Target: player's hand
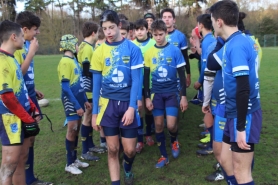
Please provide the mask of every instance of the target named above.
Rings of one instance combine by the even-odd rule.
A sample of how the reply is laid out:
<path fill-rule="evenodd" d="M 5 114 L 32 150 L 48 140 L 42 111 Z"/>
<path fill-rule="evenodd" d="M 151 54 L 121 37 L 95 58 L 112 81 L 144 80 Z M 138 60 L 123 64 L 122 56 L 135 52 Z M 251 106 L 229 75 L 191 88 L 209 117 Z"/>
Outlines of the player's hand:
<path fill-rule="evenodd" d="M 208 106 L 204 106 L 202 107 L 202 111 L 204 114 L 209 113 L 211 113 L 211 110 L 209 104 Z"/>
<path fill-rule="evenodd" d="M 188 107 L 188 102 L 186 96 L 182 96 L 180 102 L 180 107 L 182 112 L 186 111 Z"/>
<path fill-rule="evenodd" d="M 85 105 L 84 103 L 86 110 L 90 110 L 89 111 L 93 108 L 92 107 L 91 103 L 87 102 L 85 102 Z"/>
<path fill-rule="evenodd" d="M 24 138 L 33 137 L 31 136 L 36 136 L 38 133 L 39 135 L 40 129 L 37 122 L 33 121 L 35 122 L 29 123 L 25 123 L 23 122 Z"/>
<path fill-rule="evenodd" d="M 80 116 L 83 116 L 84 112 L 85 111 L 81 108 L 77 110 L 77 114 Z"/>
<path fill-rule="evenodd" d="M 141 100 L 137 100 L 137 103 L 138 111 L 141 111 L 142 109 L 142 101 Z"/>
<path fill-rule="evenodd" d="M 149 111 L 152 111 L 154 107 L 153 108 L 153 104 L 150 98 L 146 98 L 145 102 L 146 100 L 146 106 Z"/>
<path fill-rule="evenodd" d="M 41 119 L 41 115 L 39 115 L 40 113 L 39 112 L 35 112 L 33 116 L 32 116 L 38 124 Z"/>
<path fill-rule="evenodd" d="M 237 131 L 237 141 L 236 139 L 239 148 L 243 149 L 244 150 L 250 150 L 251 148 L 251 146 L 246 143 L 246 131 Z"/>
<path fill-rule="evenodd" d="M 97 125 L 96 122 L 98 114 L 97 116 L 97 114 L 93 114 L 92 117 L 92 119 L 91 124 L 94 130 L 99 131 L 101 130 L 101 126 Z"/>
<path fill-rule="evenodd" d="M 197 80 L 194 84 L 194 87 L 197 91 L 201 86 L 201 85 Z"/>
<path fill-rule="evenodd" d="M 37 90 L 35 90 L 37 99 L 40 100 L 44 98 L 44 94 L 41 92 Z"/>
<path fill-rule="evenodd" d="M 39 46 L 38 41 L 36 37 L 34 37 L 30 42 L 29 52 L 27 53 L 32 53 L 34 56 L 35 54 L 38 50 Z"/>
<path fill-rule="evenodd" d="M 131 124 L 132 122 L 133 124 L 135 110 L 134 109 L 133 107 L 129 107 L 127 111 L 125 113 L 122 119 L 122 122 L 124 122 L 123 126 L 127 126 Z"/>
<path fill-rule="evenodd" d="M 189 74 L 187 74 L 186 81 L 186 87 L 188 88 L 190 86 L 191 82 L 191 75 Z"/>

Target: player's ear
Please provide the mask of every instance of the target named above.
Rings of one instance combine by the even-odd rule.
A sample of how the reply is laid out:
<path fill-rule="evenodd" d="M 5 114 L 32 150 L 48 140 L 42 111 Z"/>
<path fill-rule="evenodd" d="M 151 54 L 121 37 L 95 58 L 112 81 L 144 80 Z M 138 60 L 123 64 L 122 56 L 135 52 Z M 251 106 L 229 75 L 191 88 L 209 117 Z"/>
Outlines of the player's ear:
<path fill-rule="evenodd" d="M 10 39 L 13 41 L 15 41 L 17 36 L 15 33 L 13 33 L 10 35 Z"/>
<path fill-rule="evenodd" d="M 119 29 L 121 29 L 122 25 L 121 21 L 118 25 Z"/>
<path fill-rule="evenodd" d="M 23 27 L 22 29 L 24 34 L 29 30 L 27 27 Z"/>

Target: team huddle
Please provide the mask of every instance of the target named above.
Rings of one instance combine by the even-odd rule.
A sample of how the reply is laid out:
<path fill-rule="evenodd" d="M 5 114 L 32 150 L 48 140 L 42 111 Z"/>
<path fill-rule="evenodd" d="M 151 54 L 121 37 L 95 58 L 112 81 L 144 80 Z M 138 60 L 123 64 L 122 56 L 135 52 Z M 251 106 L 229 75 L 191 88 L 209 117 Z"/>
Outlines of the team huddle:
<path fill-rule="evenodd" d="M 81 135 L 82 147 L 81 159 L 87 161 L 98 161 L 99 157 L 93 153 L 108 153 L 108 168 L 112 185 L 120 185 L 120 161 L 119 156 L 123 156 L 124 184 L 130 185 L 136 183 L 132 168 L 135 156 L 143 151 L 144 145 L 153 146 L 156 142 L 160 153 L 155 168 L 162 168 L 170 163 L 170 157 L 167 152 L 164 128 L 166 127 L 170 136 L 172 158 L 178 158 L 181 150 L 178 138 L 178 114 L 187 110 L 188 106 L 186 91 L 191 82 L 189 58 L 197 58 L 200 62 L 199 66 L 200 76 L 194 87 L 197 91 L 202 91 L 201 100 L 197 99 L 202 105 L 205 126 L 208 131 L 210 142 L 199 146 L 202 150 L 196 152 L 200 154 L 214 153 L 219 166 L 216 172 L 206 179 L 216 181 L 225 179 L 228 185 L 253 185 L 252 171 L 254 162 L 254 145 L 258 143 L 262 124 L 262 115 L 260 103 L 258 70 L 261 52 L 255 39 L 245 30 L 242 20 L 243 13 L 239 11 L 236 3 L 230 0 L 224 0 L 216 3 L 209 8 L 208 12 L 197 17 L 197 27 L 193 29 L 190 41 L 192 47 L 190 56 L 188 56 L 188 46 L 185 35 L 175 28 L 175 12 L 169 8 L 163 9 L 160 14 L 161 19 L 156 19 L 152 13 L 145 14 L 143 18 L 131 24 L 124 15 L 111 10 L 104 11 L 101 15 L 99 24 L 92 21 L 85 22 L 82 29 L 84 39 L 78 47 L 78 38 L 71 34 L 63 35 L 60 40 L 60 50 L 64 53 L 57 67 L 58 77 L 61 87 L 61 99 L 66 117 L 67 132 L 65 141 L 66 157 L 65 171 L 75 175 L 82 174 L 81 168 L 87 168 L 89 163 L 79 160 L 77 154 L 79 131 Z M 38 48 L 38 42 L 35 37 L 39 32 L 40 18 L 30 12 L 26 11 L 18 14 L 15 22 L 3 21 L 0 26 L 0 85 L 0 133 L 2 145 L 1 185 L 52 185 L 53 183 L 40 180 L 34 177 L 34 145 L 35 137 L 40 131 L 38 123 L 43 117 L 37 101 L 45 96 L 35 88 L 34 79 L 33 58 Z M 92 136 L 93 129 L 100 132 L 100 146 L 94 144 Z M 154 131 L 155 139 L 151 135 Z"/>

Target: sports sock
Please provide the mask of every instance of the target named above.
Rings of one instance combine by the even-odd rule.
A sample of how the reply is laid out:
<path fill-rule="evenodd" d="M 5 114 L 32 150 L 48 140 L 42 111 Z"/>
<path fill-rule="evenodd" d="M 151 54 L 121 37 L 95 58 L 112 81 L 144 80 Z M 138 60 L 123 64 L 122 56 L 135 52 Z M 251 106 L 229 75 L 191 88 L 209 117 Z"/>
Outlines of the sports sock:
<path fill-rule="evenodd" d="M 77 135 L 74 143 L 74 162 L 77 158 L 77 151 L 78 141 L 78 137 Z"/>
<path fill-rule="evenodd" d="M 123 156 L 124 160 L 124 171 L 127 173 L 131 171 L 132 165 L 135 158 L 135 156 L 134 156 L 131 158 L 129 158 L 124 152 Z"/>
<path fill-rule="evenodd" d="M 171 143 L 175 143 L 173 142 L 177 141 L 178 130 L 175 132 L 170 132 L 169 130 L 169 132 L 171 139 Z"/>
<path fill-rule="evenodd" d="M 93 128 L 91 126 L 87 126 L 90 128 L 88 128 L 89 130 L 89 134 L 87 139 L 88 141 L 88 147 L 91 148 L 95 147 L 95 144 L 93 142 Z"/>
<path fill-rule="evenodd" d="M 120 185 L 120 180 L 116 181 L 112 181 L 111 184 L 112 185 Z"/>
<path fill-rule="evenodd" d="M 164 157 L 168 158 L 167 152 L 166 149 L 166 144 L 164 132 L 160 132 L 162 133 L 156 133 L 156 136 L 157 144 L 160 150 L 162 156 L 164 156 Z"/>
<path fill-rule="evenodd" d="M 238 185 L 234 175 L 230 176 L 226 176 L 228 177 L 225 179 L 228 185 Z"/>
<path fill-rule="evenodd" d="M 149 115 L 145 114 L 146 128 L 146 136 L 151 136 L 151 133 L 152 125 L 154 121 L 153 115 Z"/>
<path fill-rule="evenodd" d="M 89 131 L 90 131 L 88 127 L 89 126 L 86 126 L 82 124 L 81 127 L 81 135 L 82 139 L 81 137 L 82 143 L 82 154 L 86 154 L 89 150 L 88 140 L 89 138 L 88 139 L 89 135 Z"/>
<path fill-rule="evenodd" d="M 65 140 L 67 155 L 67 166 L 72 165 L 70 164 L 74 163 L 75 159 L 74 158 L 74 153 L 75 143 L 74 141 L 70 141 L 67 139 Z"/>
<path fill-rule="evenodd" d="M 29 185 L 36 181 L 37 179 L 35 178 L 33 169 L 34 167 L 34 149 L 35 148 L 31 147 L 29 149 L 28 159 L 26 163 L 26 170 L 25 168 L 26 176 L 26 184 Z"/>
<path fill-rule="evenodd" d="M 252 182 L 241 184 L 237 184 L 240 185 L 255 185 L 254 181 L 250 181 Z"/>
<path fill-rule="evenodd" d="M 208 128 L 207 128 L 210 134 L 210 142 L 208 143 L 208 147 L 212 148 L 213 146 L 213 126 L 212 126 Z"/>
<path fill-rule="evenodd" d="M 143 142 L 143 138 L 144 132 L 143 130 L 144 126 L 143 118 L 140 118 L 141 125 L 138 127 L 138 137 L 137 135 L 138 142 Z"/>
<path fill-rule="evenodd" d="M 228 177 L 226 172 L 222 166 L 220 164 L 220 167 L 225 179 L 227 179 L 227 177 Z"/>
<path fill-rule="evenodd" d="M 101 144 L 102 143 L 106 143 L 106 138 L 104 137 L 100 137 Z"/>

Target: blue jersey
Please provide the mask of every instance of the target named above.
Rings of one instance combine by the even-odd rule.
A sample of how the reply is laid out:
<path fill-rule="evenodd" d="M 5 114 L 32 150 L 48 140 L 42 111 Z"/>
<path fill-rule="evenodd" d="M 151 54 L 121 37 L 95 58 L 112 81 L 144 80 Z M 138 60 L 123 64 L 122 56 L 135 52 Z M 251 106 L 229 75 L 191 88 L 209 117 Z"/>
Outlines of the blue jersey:
<path fill-rule="evenodd" d="M 36 96 L 34 80 L 34 61 L 33 58 L 28 69 L 25 75 L 24 76 L 25 85 L 26 85 L 28 91 L 28 95 L 31 97 L 32 97 Z M 30 45 L 30 41 L 25 41 L 23 49 L 19 50 L 17 50 L 14 54 L 16 59 L 21 66 L 25 60 L 29 50 Z"/>
<path fill-rule="evenodd" d="M 184 66 L 186 64 L 183 57 L 181 52 L 178 48 L 173 45 L 169 43 L 162 47 L 152 46 L 145 54 L 145 67 L 150 69 L 151 83 L 151 93 L 155 93 L 178 92 L 177 75 L 177 68 Z"/>
<path fill-rule="evenodd" d="M 179 48 L 181 50 L 187 49 L 188 47 L 187 41 L 185 35 L 181 32 L 180 31 L 175 29 L 171 33 L 170 31 L 166 37 L 167 41 L 172 44 Z"/>
<path fill-rule="evenodd" d="M 130 94 L 132 82 L 131 74 L 131 70 L 141 68 L 143 67 L 143 59 L 142 54 L 140 48 L 130 41 L 126 39 L 121 40 L 123 41 L 111 43 L 106 42 L 100 45 L 93 55 L 91 69 L 93 73 L 97 73 L 101 72 L 102 76 L 102 87 L 101 85 L 102 91 L 101 96 L 108 99 L 123 101 L 130 101 Z"/>
<path fill-rule="evenodd" d="M 224 84 L 224 88 L 226 101 L 226 112 L 227 118 L 236 118 L 237 114 L 236 103 L 236 77 L 241 76 L 249 76 L 250 93 L 249 97 L 248 110 L 247 114 L 252 113 L 260 108 L 259 93 L 259 88 L 258 65 L 258 49 L 254 41 L 250 37 L 245 35 L 238 31 L 229 37 L 226 42 L 222 49 L 217 52 L 218 60 L 217 60 L 222 67 L 222 71 Z"/>
<path fill-rule="evenodd" d="M 217 103 L 218 104 L 225 104 L 225 96 L 223 83 L 222 70 L 218 70 L 216 73 L 216 75 L 214 81 L 212 92 L 213 92 L 213 96 Z"/>

